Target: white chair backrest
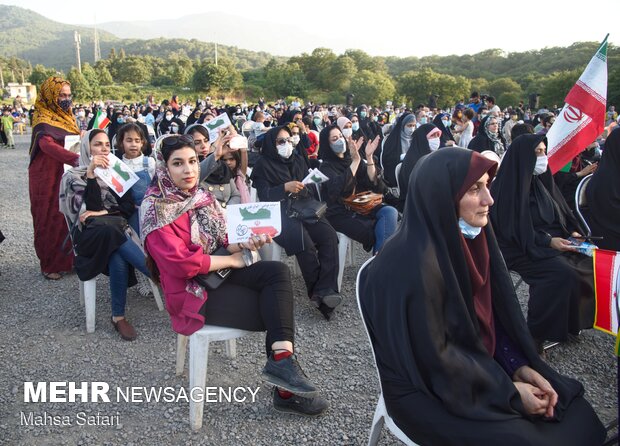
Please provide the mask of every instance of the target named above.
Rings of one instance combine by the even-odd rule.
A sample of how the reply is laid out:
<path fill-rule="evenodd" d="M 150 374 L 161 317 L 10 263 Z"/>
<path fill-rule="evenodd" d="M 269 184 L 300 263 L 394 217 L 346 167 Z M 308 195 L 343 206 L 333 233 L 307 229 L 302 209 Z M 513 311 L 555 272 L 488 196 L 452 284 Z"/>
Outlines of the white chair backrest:
<path fill-rule="evenodd" d="M 590 174 L 583 178 L 578 185 L 576 189 L 575 196 L 575 210 L 583 226 L 587 233 L 585 235 L 589 236 L 593 234 L 591 234 L 591 230 L 582 212 L 582 208 L 587 206 L 586 192 L 586 188 L 590 180 L 591 180 L 592 174 Z"/>
<path fill-rule="evenodd" d="M 359 287 L 360 277 L 366 266 L 370 264 L 374 260 L 374 256 L 365 262 L 359 269 L 356 281 L 356 298 L 360 315 L 368 340 L 373 358 L 373 362 L 379 379 L 379 385 L 382 393 L 381 381 L 381 377 L 377 366 L 375 353 L 374 348 L 366 323 L 362 309 L 360 299 L 360 291 Z"/>

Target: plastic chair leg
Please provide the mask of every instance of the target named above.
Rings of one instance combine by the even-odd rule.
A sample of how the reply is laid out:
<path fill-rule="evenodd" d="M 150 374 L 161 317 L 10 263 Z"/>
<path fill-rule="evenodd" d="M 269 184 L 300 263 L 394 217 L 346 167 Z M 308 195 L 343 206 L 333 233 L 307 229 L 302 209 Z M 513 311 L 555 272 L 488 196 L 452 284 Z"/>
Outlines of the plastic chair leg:
<path fill-rule="evenodd" d="M 164 307 L 162 300 L 161 295 L 159 291 L 159 287 L 150 279 L 149 278 L 149 283 L 150 283 L 157 306 L 159 310 L 159 311 L 163 311 Z"/>
<path fill-rule="evenodd" d="M 96 315 L 96 278 L 90 280 L 83 283 L 84 293 L 84 297 L 86 320 L 86 329 L 88 333 L 92 333 L 95 331 Z"/>
<path fill-rule="evenodd" d="M 180 334 L 177 337 L 176 363 L 176 375 L 179 376 L 183 374 L 185 365 L 185 360 L 187 347 L 188 337 Z"/>
<path fill-rule="evenodd" d="M 194 334 L 189 338 L 190 346 L 190 365 L 189 363 L 190 390 L 196 387 L 205 388 L 208 362 L 209 339 Z M 199 430 L 202 426 L 203 421 L 204 401 L 196 402 L 190 399 L 190 425 L 192 430 Z"/>

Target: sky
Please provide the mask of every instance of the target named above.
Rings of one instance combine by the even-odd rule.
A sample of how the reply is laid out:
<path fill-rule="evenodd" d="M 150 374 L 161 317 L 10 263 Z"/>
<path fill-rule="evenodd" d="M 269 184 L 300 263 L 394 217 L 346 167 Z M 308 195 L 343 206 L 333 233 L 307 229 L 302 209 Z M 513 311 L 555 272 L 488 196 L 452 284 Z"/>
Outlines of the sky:
<path fill-rule="evenodd" d="M 190 14 L 220 11 L 253 20 L 264 21 L 266 25 L 261 32 L 274 34 L 269 47 L 248 49 L 266 51 L 276 55 L 291 56 L 318 46 L 327 46 L 339 54 L 348 48 L 359 48 L 372 55 L 408 57 L 412 56 L 473 54 L 491 48 L 499 48 L 507 52 L 522 51 L 558 46 L 568 46 L 577 41 L 600 41 L 610 32 L 609 43 L 620 44 L 620 30 L 614 36 L 614 27 L 620 12 L 620 0 L 592 0 L 588 2 L 527 0 L 490 2 L 454 0 L 400 1 L 360 1 L 314 0 L 310 2 L 298 2 L 275 0 L 260 3 L 255 0 L 205 1 L 183 3 L 183 8 L 175 8 L 170 0 L 85 2 L 81 0 L 64 0 L 60 3 L 43 0 L 0 0 L 0 4 L 8 4 L 30 9 L 50 19 L 67 24 L 91 25 L 96 22 L 150 20 L 177 18 Z M 317 36 L 316 43 L 307 38 L 301 42 L 289 35 L 278 36 L 278 26 L 288 29 L 295 28 Z M 218 40 L 209 35 L 209 23 L 205 23 L 205 41 Z M 234 23 L 230 23 L 231 33 L 235 33 Z"/>

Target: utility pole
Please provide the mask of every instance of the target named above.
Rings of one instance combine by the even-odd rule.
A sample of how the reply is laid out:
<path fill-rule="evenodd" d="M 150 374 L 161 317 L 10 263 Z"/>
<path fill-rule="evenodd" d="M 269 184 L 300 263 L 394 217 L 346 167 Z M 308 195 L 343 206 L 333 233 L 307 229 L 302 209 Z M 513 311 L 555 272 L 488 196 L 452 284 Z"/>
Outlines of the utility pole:
<path fill-rule="evenodd" d="M 80 46 L 81 40 L 80 35 L 78 31 L 74 31 L 74 39 L 76 50 L 77 67 L 79 72 L 81 73 L 81 65 L 80 50 Z"/>
<path fill-rule="evenodd" d="M 3 73 L 2 67 L 0 67 L 0 86 L 3 90 L 5 86 L 4 82 Z"/>
<path fill-rule="evenodd" d="M 218 63 L 218 49 L 217 42 L 215 42 L 215 64 L 217 67 Z"/>
<path fill-rule="evenodd" d="M 98 32 L 96 24 L 96 16 L 95 14 L 95 18 L 94 39 L 94 63 L 98 62 L 101 58 L 100 44 L 99 43 Z"/>
<path fill-rule="evenodd" d="M 25 84 L 24 73 L 23 69 L 22 68 L 21 73 L 22 85 Z"/>

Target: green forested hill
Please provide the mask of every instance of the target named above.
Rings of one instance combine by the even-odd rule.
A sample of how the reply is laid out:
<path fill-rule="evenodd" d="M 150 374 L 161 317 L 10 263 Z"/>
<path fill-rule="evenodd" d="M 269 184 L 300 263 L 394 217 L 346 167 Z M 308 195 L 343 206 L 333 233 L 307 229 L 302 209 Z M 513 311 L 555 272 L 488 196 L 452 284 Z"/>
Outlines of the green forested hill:
<path fill-rule="evenodd" d="M 66 72 L 75 64 L 74 31 L 79 31 L 81 36 L 81 58 L 83 62 L 94 63 L 94 29 L 63 24 L 48 19 L 30 10 L 8 5 L 0 5 L 0 56 L 8 57 L 13 56 L 30 61 L 32 65 L 41 64 L 47 67 L 52 67 Z M 196 40 L 176 39 L 154 39 L 148 40 L 120 39 L 109 33 L 99 31 L 101 55 L 105 58 L 113 47 L 118 51 L 124 48 L 126 55 L 132 55 L 166 57 L 172 54 L 185 55 L 192 59 L 212 58 L 214 53 L 214 44 Z M 272 56 L 264 52 L 255 52 L 228 46 L 219 45 L 218 56 L 233 60 L 237 68 L 241 70 L 257 68 L 266 64 Z"/>

